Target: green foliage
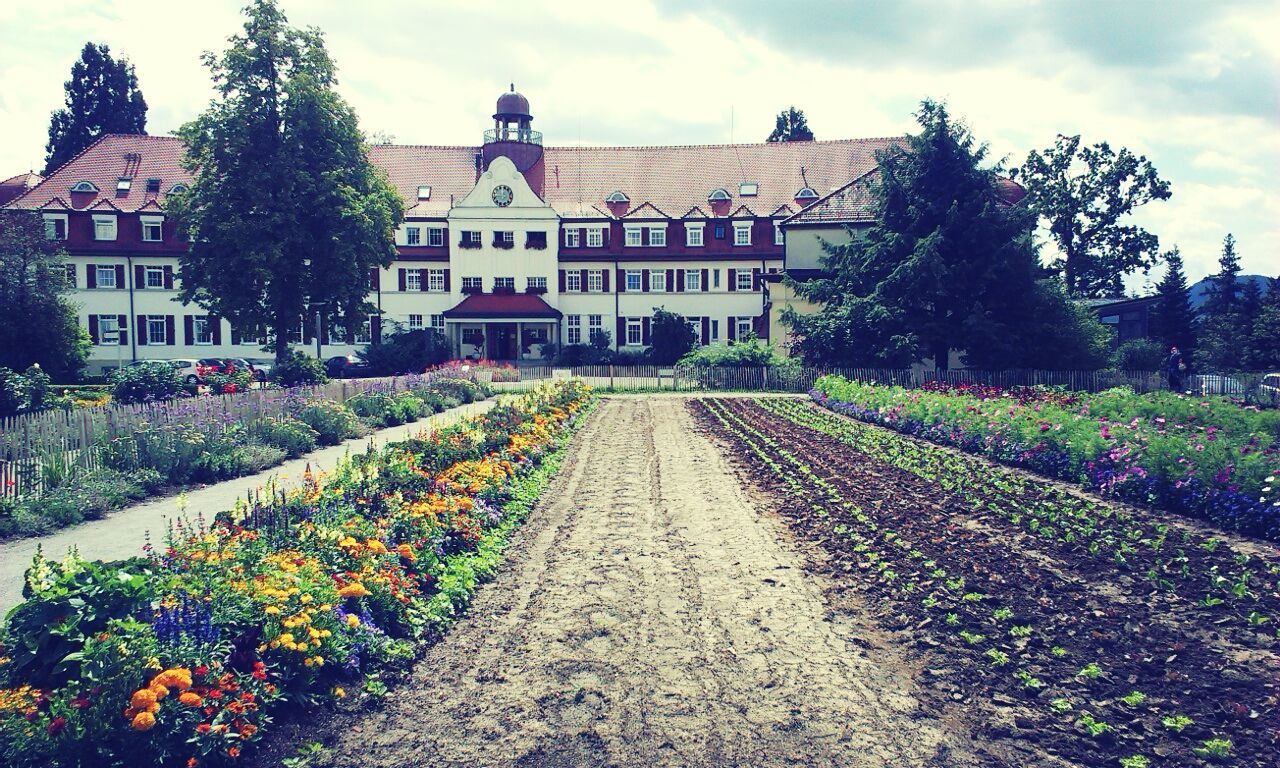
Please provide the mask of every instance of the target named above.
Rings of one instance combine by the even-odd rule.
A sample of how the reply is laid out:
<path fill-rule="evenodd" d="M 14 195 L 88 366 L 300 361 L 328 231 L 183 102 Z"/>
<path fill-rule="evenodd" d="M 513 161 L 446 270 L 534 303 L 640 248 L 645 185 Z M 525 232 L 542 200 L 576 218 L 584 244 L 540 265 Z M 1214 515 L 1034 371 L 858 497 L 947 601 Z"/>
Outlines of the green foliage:
<path fill-rule="evenodd" d="M 62 278 L 65 273 L 64 254 L 57 242 L 46 238 L 40 212 L 20 210 L 0 210 L 0 341 L 0 366 L 22 371 L 38 362 L 42 369 L 57 380 L 67 382 L 78 379 L 85 365 L 91 346 L 87 331 L 80 326 L 76 309 L 68 297 L 70 289 Z"/>
<path fill-rule="evenodd" d="M 744 341 L 740 341 L 730 344 L 714 344 L 698 347 L 679 360 L 680 367 L 762 367 L 766 366 L 779 367 L 798 366 L 797 361 L 780 356 L 774 349 L 761 340 L 755 338 Z"/>
<path fill-rule="evenodd" d="M 278 420 L 272 419 L 259 420 L 249 427 L 250 434 L 260 442 L 280 448 L 290 457 L 296 457 L 315 449 L 318 439 L 318 433 L 307 424 L 297 419 L 286 417 Z"/>
<path fill-rule="evenodd" d="M 230 394 L 249 390 L 254 381 L 253 374 L 248 370 L 237 370 L 229 374 L 221 373 L 214 373 L 204 376 L 204 382 L 212 394 Z"/>
<path fill-rule="evenodd" d="M 1249 348 L 1249 366 L 1256 370 L 1280 370 L 1280 278 L 1272 280 L 1267 293 L 1253 323 Z"/>
<path fill-rule="evenodd" d="M 1190 303 L 1189 291 L 1180 252 L 1175 248 L 1165 254 L 1166 272 L 1157 289 L 1158 300 L 1150 315 L 1150 334 L 1160 344 L 1162 354 L 1167 354 L 1171 347 L 1177 346 L 1185 359 L 1190 360 L 1196 345 L 1195 330 L 1195 316 Z"/>
<path fill-rule="evenodd" d="M 205 56 L 218 95 L 205 112 L 178 132 L 186 144 L 185 166 L 194 178 L 188 191 L 169 201 L 175 219 L 192 233 L 192 248 L 181 256 L 182 299 L 230 320 L 234 327 L 267 327 L 279 363 L 288 356 L 288 332 L 318 303 L 333 323 L 348 327 L 375 310 L 366 300 L 368 270 L 389 265 L 396 256 L 393 234 L 403 217 L 402 201 L 383 173 L 371 163 L 353 109 L 335 92 L 335 68 L 318 30 L 291 28 L 274 0 L 256 0 L 246 8 L 245 33 L 232 38 L 227 52 Z"/>
<path fill-rule="evenodd" d="M 6 367 L 0 367 L 0 417 L 12 416 L 27 410 L 30 402 L 26 377 Z"/>
<path fill-rule="evenodd" d="M 1036 286 L 1035 311 L 1021 327 L 1021 339 L 1025 346 L 1012 357 L 1004 358 L 998 367 L 1038 368 L 1048 370 L 1091 370 L 1106 366 L 1112 354 L 1113 332 L 1101 322 L 1090 308 L 1069 298 L 1061 282 L 1056 279 L 1038 281 Z"/>
<path fill-rule="evenodd" d="M 1163 369 L 1167 354 L 1167 347 L 1159 341 L 1142 338 L 1129 340 L 1121 344 L 1113 354 L 1112 367 L 1126 371 L 1158 371 Z"/>
<path fill-rule="evenodd" d="M 101 468 L 85 474 L 61 479 L 54 486 L 38 496 L 12 501 L 6 506 L 0 502 L 0 537 L 44 534 L 55 529 L 102 517 L 108 511 L 144 498 L 164 485 L 164 480 L 156 471 L 145 469 L 124 472 L 108 468 Z"/>
<path fill-rule="evenodd" d="M 808 125 L 803 110 L 798 110 L 793 105 L 782 111 L 777 115 L 775 127 L 765 141 L 769 142 L 813 141 L 815 137 Z"/>
<path fill-rule="evenodd" d="M 1114 152 L 1106 142 L 1082 147 L 1080 136 L 1058 136 L 1053 146 L 1041 151 L 1032 151 L 1015 177 L 1026 187 L 1030 208 L 1045 221 L 1061 255 L 1050 267 L 1062 274 L 1069 295 L 1073 297 L 1096 297 L 1122 294 L 1122 278 L 1137 269 L 1147 269 L 1154 264 L 1158 249 L 1158 237 L 1128 222 L 1127 217 L 1148 202 L 1170 198 L 1170 184 L 1160 179 L 1154 166 L 1143 156 L 1134 156 L 1126 147 Z"/>
<path fill-rule="evenodd" d="M 450 359 L 451 349 L 448 339 L 442 332 L 434 329 L 415 329 L 387 335 L 378 344 L 371 344 L 358 352 L 359 357 L 371 364 L 373 376 L 389 376 L 419 372 Z"/>
<path fill-rule="evenodd" d="M 330 400 L 312 400 L 305 405 L 295 414 L 296 418 L 305 423 L 317 432 L 320 445 L 335 445 L 347 439 L 365 435 L 366 429 L 352 410 L 344 405 Z"/>
<path fill-rule="evenodd" d="M 661 308 L 655 308 L 651 323 L 651 347 L 649 353 L 650 361 L 658 365 L 672 365 L 694 349 L 697 342 L 697 336 L 685 317 Z"/>
<path fill-rule="evenodd" d="M 91 563 L 72 555 L 60 563 L 50 562 L 38 553 L 27 575 L 23 598 L 30 598 L 38 591 L 41 599 L 24 601 L 9 613 L 6 631 L 24 641 L 5 645 L 12 659 L 5 672 L 10 679 L 28 682 L 38 687 L 53 687 L 79 676 L 82 651 L 87 640 L 107 627 L 109 620 L 150 615 L 154 583 L 145 576 L 149 563 L 142 558 L 110 563 Z"/>
<path fill-rule="evenodd" d="M 1029 329 L 1042 327 L 1038 319 L 1051 295 L 1037 290 L 1038 259 L 1031 236 L 1034 221 L 1025 206 L 1007 206 L 997 184 L 997 168 L 984 167 L 987 151 L 962 124 L 952 120 L 944 106 L 926 100 L 916 116 L 922 132 L 909 138 L 906 151 L 894 149 L 879 156 L 879 181 L 870 181 L 878 222 L 844 245 L 825 245 L 824 268 L 833 276 L 792 284 L 799 295 L 821 306 L 815 314 L 801 315 L 788 308 L 783 319 L 795 329 L 799 350 L 809 363 L 861 366 L 904 367 L 931 356 L 939 367 L 946 367 L 951 350 L 965 350 L 968 364 L 985 368 L 1026 367 L 1032 354 L 1069 355 L 1075 351 L 1047 347 Z"/>
<path fill-rule="evenodd" d="M 346 404 L 358 417 L 377 427 L 394 426 L 416 420 L 422 413 L 425 407 L 424 400 L 411 393 L 403 392 L 396 394 L 385 392 L 365 392 L 347 399 Z"/>
<path fill-rule="evenodd" d="M 85 43 L 79 60 L 72 66 L 70 79 L 64 83 L 65 107 L 54 112 L 51 118 L 46 149 L 46 165 L 42 175 L 48 176 L 105 134 L 145 134 L 147 105 L 139 89 L 134 67 L 123 57 L 117 60 L 111 55 L 108 45 Z"/>
<path fill-rule="evenodd" d="M 156 362 L 143 365 L 127 366 L 112 373 L 111 380 L 113 387 L 112 395 L 116 402 L 124 404 L 160 401 L 174 399 L 183 389 L 183 384 L 176 369 L 164 362 Z"/>
<path fill-rule="evenodd" d="M 317 358 L 313 358 L 298 350 L 294 350 L 291 355 L 274 365 L 271 371 L 271 379 L 282 387 L 306 386 L 326 383 L 328 379 L 323 362 Z"/>

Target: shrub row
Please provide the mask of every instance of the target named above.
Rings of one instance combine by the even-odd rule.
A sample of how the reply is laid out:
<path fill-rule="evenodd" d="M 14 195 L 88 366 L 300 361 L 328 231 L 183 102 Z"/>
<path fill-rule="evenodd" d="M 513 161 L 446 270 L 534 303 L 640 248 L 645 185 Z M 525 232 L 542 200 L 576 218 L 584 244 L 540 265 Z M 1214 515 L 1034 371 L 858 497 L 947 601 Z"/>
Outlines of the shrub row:
<path fill-rule="evenodd" d="M 1280 500 L 1273 497 L 1272 484 L 1280 469 L 1280 412 L 1235 405 L 1224 398 L 1201 398 L 1166 392 L 1138 395 L 1127 389 L 1114 389 L 1091 395 L 1043 389 L 1022 389 L 1006 392 L 992 387 L 922 390 L 855 382 L 836 376 L 821 377 L 811 396 L 831 410 L 865 421 L 1075 483 L 1109 496 L 1209 520 L 1222 528 L 1275 539 L 1280 538 Z"/>
<path fill-rule="evenodd" d="M 298 394 L 290 399 L 287 416 L 227 425 L 185 422 L 146 424 L 101 446 L 99 469 L 78 476 L 56 462 L 45 462 L 42 494 L 20 499 L 0 498 L 0 536 L 34 535 L 102 516 L 111 510 L 156 493 L 166 487 L 218 481 L 253 474 L 316 449 L 317 445 L 333 445 L 365 434 L 371 429 L 411 422 L 425 415 L 486 397 L 489 392 L 468 380 L 412 378 L 406 381 L 406 390 L 394 394 L 376 392 L 356 396 L 343 403 Z"/>
<path fill-rule="evenodd" d="M 439 636 L 469 600 L 478 579 L 492 573 L 503 541 L 555 467 L 553 460 L 592 394 L 578 382 L 548 383 L 449 429 L 352 458 L 333 473 L 253 506 L 242 503 L 206 528 L 179 526 L 145 556 L 115 563 L 87 562 L 72 555 L 57 563 L 38 556 L 27 576 L 26 601 L 13 610 L 0 635 L 0 765 L 201 766 L 233 762 L 270 727 L 273 713 L 287 706 L 376 697 L 385 693 L 384 673 L 411 660 L 425 643 Z"/>

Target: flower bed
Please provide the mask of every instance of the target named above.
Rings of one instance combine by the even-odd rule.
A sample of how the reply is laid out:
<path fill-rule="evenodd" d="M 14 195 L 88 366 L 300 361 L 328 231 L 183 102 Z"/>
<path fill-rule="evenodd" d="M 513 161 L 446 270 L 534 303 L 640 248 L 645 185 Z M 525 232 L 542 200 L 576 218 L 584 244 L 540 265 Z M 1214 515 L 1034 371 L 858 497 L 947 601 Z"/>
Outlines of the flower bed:
<path fill-rule="evenodd" d="M 352 396 L 343 402 L 307 395 L 305 389 L 291 389 L 282 414 L 245 419 L 202 419 L 196 411 L 169 413 L 167 421 L 145 421 L 114 438 L 97 440 L 98 467 L 80 474 L 70 454 L 60 462 L 54 456 L 42 466 L 41 493 L 17 497 L 0 494 L 0 537 L 34 535 L 99 517 L 109 511 L 172 487 L 195 482 L 215 482 L 258 472 L 315 449 L 319 445 L 334 445 L 374 429 L 415 421 L 420 417 L 488 397 L 488 389 L 469 380 L 415 376 L 406 378 L 396 393 L 375 388 Z"/>
<path fill-rule="evenodd" d="M 115 563 L 89 563 L 71 555 L 60 563 L 38 558 L 28 576 L 27 601 L 11 612 L 0 648 L 0 762 L 7 766 L 80 765 L 209 765 L 234 761 L 270 727 L 274 709 L 383 693 L 382 673 L 409 660 L 455 618 L 482 577 L 492 572 L 506 536 L 555 468 L 558 452 L 592 394 L 578 382 L 559 382 L 538 388 L 446 430 L 357 457 L 326 478 L 311 478 L 305 487 L 232 509 L 209 526 L 179 527 L 146 556 Z"/>
<path fill-rule="evenodd" d="M 489 375 L 492 382 L 499 383 L 520 381 L 520 370 L 509 363 L 502 363 L 485 359 L 472 361 L 462 360 L 454 360 L 445 362 L 427 369 L 426 374 L 444 374 L 461 378 Z"/>
<path fill-rule="evenodd" d="M 1223 528 L 1275 539 L 1280 538 L 1280 501 L 1270 496 L 1273 479 L 1280 469 L 1280 412 L 1238 406 L 1220 398 L 1193 398 L 1171 393 L 1140 395 L 1119 388 L 1092 395 L 1070 394 L 1049 390 L 1000 392 L 993 389 L 928 391 L 854 382 L 838 376 L 824 376 L 816 384 L 811 396 L 823 406 L 854 418 L 1079 484 L 1109 496 L 1206 519 Z"/>

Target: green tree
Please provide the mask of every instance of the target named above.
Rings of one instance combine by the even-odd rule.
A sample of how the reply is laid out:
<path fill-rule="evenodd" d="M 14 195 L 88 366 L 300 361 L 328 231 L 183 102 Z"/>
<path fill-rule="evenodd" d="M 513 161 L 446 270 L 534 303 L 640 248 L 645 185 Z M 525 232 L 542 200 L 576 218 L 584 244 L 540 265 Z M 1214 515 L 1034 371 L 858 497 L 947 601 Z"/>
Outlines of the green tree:
<path fill-rule="evenodd" d="M 43 220 L 37 212 L 18 210 L 0 210 L 0 366 L 21 371 L 36 363 L 47 373 L 61 383 L 78 379 L 85 365 L 91 344 L 86 330 L 80 326 L 76 310 L 68 298 L 69 288 L 65 279 L 64 253 L 56 242 L 46 238 Z"/>
<path fill-rule="evenodd" d="M 775 128 L 767 138 L 767 142 L 810 141 L 814 141 L 814 136 L 808 125 L 803 111 L 791 106 L 777 115 Z"/>
<path fill-rule="evenodd" d="M 74 157 L 103 135 L 108 133 L 145 134 L 147 106 L 140 90 L 133 65 L 123 58 L 117 60 L 113 58 L 107 45 L 86 43 L 77 62 L 71 68 L 71 79 L 65 82 L 65 107 L 52 113 L 47 146 L 44 175 L 48 175 Z"/>
<path fill-rule="evenodd" d="M 1245 325 L 1239 280 L 1241 269 L 1233 235 L 1229 234 L 1225 237 L 1219 263 L 1219 272 L 1211 276 L 1202 308 L 1195 361 L 1198 368 L 1209 370 L 1238 370 L 1246 367 L 1251 331 Z"/>
<path fill-rule="evenodd" d="M 1151 312 L 1149 329 L 1151 337 L 1159 342 L 1166 354 L 1173 345 L 1178 347 L 1186 359 L 1190 360 L 1195 347 L 1195 316 L 1190 303 L 1190 297 L 1182 259 L 1179 249 L 1175 248 L 1165 254 L 1166 271 L 1157 288 L 1157 301 Z"/>
<path fill-rule="evenodd" d="M 1249 346 L 1249 366 L 1256 370 L 1280 370 L 1280 277 L 1271 280 L 1268 291 L 1264 297 L 1251 329 L 1251 338 Z"/>
<path fill-rule="evenodd" d="M 367 146 L 352 109 L 335 93 L 335 68 L 318 29 L 294 30 L 273 0 L 255 0 L 246 10 L 245 34 L 231 38 L 229 49 L 221 55 L 204 54 L 219 96 L 200 117 L 180 129 L 188 149 L 184 161 L 194 180 L 187 192 L 173 200 L 174 217 L 192 233 L 192 247 L 180 260 L 183 283 L 181 298 L 230 321 L 235 327 L 266 327 L 278 362 L 288 357 L 288 332 L 313 305 L 322 305 L 330 321 L 354 331 L 373 310 L 366 300 L 368 271 L 391 263 L 395 256 L 394 231 L 403 218 L 403 203 L 384 175 L 367 159 Z"/>
<path fill-rule="evenodd" d="M 939 367 L 946 367 L 950 350 L 965 350 L 967 363 L 982 367 L 1017 367 L 1036 349 L 1028 336 L 1040 311 L 1052 308 L 1075 315 L 1071 307 L 1045 307 L 1044 302 L 1054 299 L 1052 288 L 1037 286 L 1040 271 L 1032 236 L 1033 216 L 1025 207 L 1005 205 L 997 189 L 995 168 L 984 167 L 987 148 L 977 143 L 965 126 L 951 120 L 944 106 L 927 100 L 916 115 L 922 132 L 908 138 L 908 148 L 879 155 L 879 181 L 873 184 L 878 222 L 845 245 L 827 245 L 823 263 L 830 277 L 793 284 L 798 294 L 822 306 L 819 311 L 805 316 L 789 310 L 783 317 L 796 330 L 802 355 L 810 362 L 855 365 L 905 366 L 930 356 Z M 1060 359 L 1069 351 L 1058 347 L 1053 353 Z"/>
<path fill-rule="evenodd" d="M 657 365 L 669 365 L 673 364 L 693 349 L 697 341 L 697 336 L 684 316 L 670 312 L 662 308 L 655 308 L 651 323 L 651 340 L 650 359 Z"/>
<path fill-rule="evenodd" d="M 1063 275 L 1068 293 L 1074 297 L 1096 297 L 1123 294 L 1122 277 L 1138 269 L 1149 269 L 1158 253 L 1158 237 L 1128 222 L 1127 217 L 1136 209 L 1154 200 L 1165 200 L 1171 196 L 1169 183 L 1160 179 L 1154 166 L 1143 156 L 1136 156 L 1123 147 L 1116 153 L 1104 142 L 1090 147 L 1082 146 L 1080 136 L 1058 136 L 1053 146 L 1041 151 L 1032 151 L 1015 176 L 1026 187 L 1032 209 L 1044 220 L 1061 255 L 1050 266 Z"/>

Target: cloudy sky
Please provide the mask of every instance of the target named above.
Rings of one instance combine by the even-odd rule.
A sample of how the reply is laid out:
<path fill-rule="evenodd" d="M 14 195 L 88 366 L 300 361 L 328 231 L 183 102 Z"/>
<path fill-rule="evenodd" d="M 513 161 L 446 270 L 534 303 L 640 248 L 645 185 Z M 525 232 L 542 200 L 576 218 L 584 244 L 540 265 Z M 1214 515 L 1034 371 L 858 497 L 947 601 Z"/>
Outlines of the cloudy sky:
<path fill-rule="evenodd" d="M 1280 44 L 1280 3 L 1160 0 L 1029 2 L 827 2 L 636 0 L 623 4 L 561 0 L 426 2 L 282 0 L 292 23 L 321 27 L 340 69 L 342 91 L 357 110 L 367 132 L 384 131 L 403 143 L 476 144 L 490 119 L 494 97 L 511 81 L 530 98 L 536 123 L 551 144 L 684 144 L 763 140 L 772 127 L 774 113 L 792 103 L 803 109 L 819 139 L 897 135 L 913 129 L 912 111 L 923 96 L 945 100 L 999 156 L 1015 164 L 1062 132 L 1129 148 L 1150 158 L 1173 187 L 1173 200 L 1148 206 L 1138 219 L 1168 246 L 1180 246 L 1192 280 L 1213 271 L 1224 234 L 1235 233 L 1246 272 L 1280 274 Z M 149 109 L 149 133 L 168 133 L 199 112 L 211 96 L 199 53 L 224 47 L 226 37 L 239 31 L 241 0 L 165 3 L 116 0 L 0 4 L 0 126 L 0 177 L 42 166 L 50 111 L 59 107 L 69 67 L 86 41 L 104 42 L 134 62 Z"/>

